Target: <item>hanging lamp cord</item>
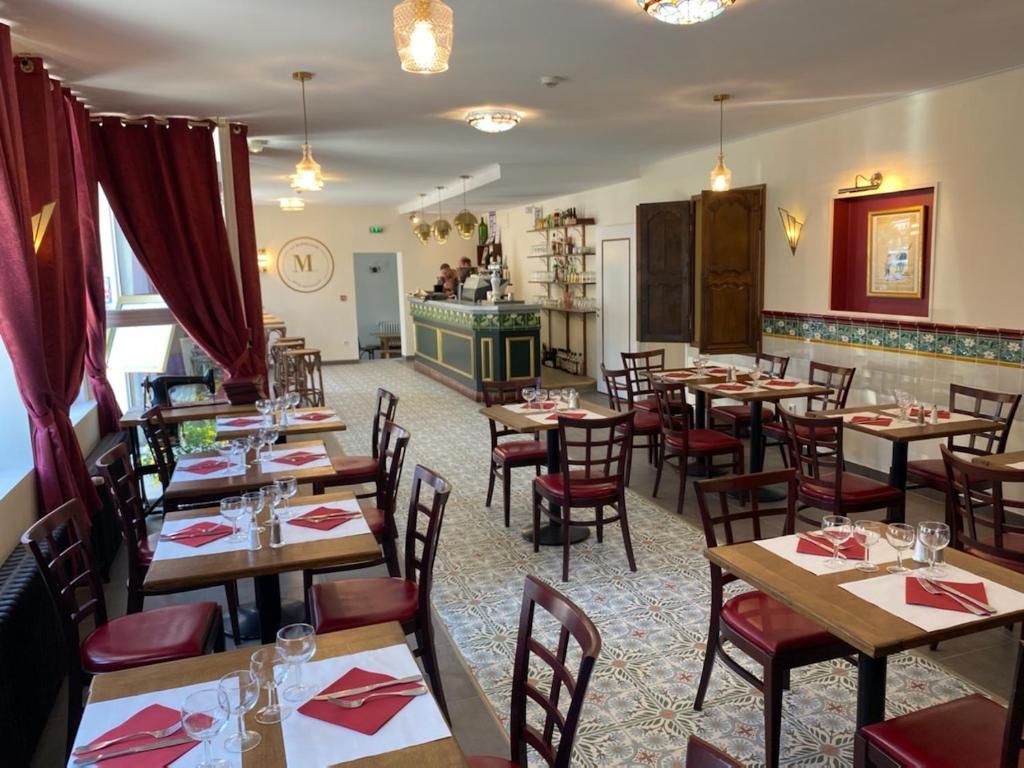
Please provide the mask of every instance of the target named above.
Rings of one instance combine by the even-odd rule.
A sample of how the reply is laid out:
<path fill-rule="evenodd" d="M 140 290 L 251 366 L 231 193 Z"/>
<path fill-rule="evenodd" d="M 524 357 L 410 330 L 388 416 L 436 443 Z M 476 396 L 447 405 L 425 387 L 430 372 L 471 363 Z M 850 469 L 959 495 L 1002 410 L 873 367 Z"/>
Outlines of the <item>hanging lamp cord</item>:
<path fill-rule="evenodd" d="M 724 154 L 724 99 L 719 100 L 720 108 L 720 159 Z"/>
<path fill-rule="evenodd" d="M 304 121 L 304 133 L 305 139 L 304 143 L 308 145 L 309 144 L 308 137 L 308 122 L 305 89 L 305 78 L 300 81 L 301 86 Z"/>

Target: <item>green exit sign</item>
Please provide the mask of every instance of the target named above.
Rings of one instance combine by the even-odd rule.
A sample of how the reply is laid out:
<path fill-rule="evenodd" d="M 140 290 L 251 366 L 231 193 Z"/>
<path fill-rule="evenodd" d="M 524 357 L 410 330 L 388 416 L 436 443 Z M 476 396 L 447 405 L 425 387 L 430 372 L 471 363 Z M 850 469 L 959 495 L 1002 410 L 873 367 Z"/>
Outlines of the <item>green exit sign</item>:
<path fill-rule="evenodd" d="M 384 231 L 384 226 L 374 225 L 369 227 L 370 234 L 382 234 Z"/>

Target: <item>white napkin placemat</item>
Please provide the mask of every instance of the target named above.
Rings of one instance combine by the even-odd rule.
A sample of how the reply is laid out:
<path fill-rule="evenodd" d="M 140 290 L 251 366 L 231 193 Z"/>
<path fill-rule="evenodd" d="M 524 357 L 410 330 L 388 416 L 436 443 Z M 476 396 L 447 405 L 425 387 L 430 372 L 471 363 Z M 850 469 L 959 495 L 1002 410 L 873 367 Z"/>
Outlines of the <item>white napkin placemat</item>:
<path fill-rule="evenodd" d="M 229 541 L 229 537 L 223 537 L 198 547 L 193 547 L 182 543 L 163 540 L 158 540 L 153 557 L 153 561 L 176 559 L 188 557 L 216 554 L 247 549 L 246 541 L 233 542 Z M 170 535 L 187 528 L 197 523 L 206 522 L 225 525 L 231 527 L 231 522 L 220 515 L 184 520 L 165 521 L 161 529 L 161 535 Z M 248 516 L 244 514 L 238 522 L 239 530 L 248 531 Z"/>
<path fill-rule="evenodd" d="M 261 427 L 270 425 L 269 419 L 264 420 L 262 416 L 251 416 L 242 415 L 238 416 L 218 417 L 216 420 L 216 430 L 219 432 L 230 432 L 234 431 L 243 432 L 250 432 L 257 430 Z M 235 425 L 229 423 L 240 419 L 247 421 L 251 421 L 256 422 L 251 424 Z"/>
<path fill-rule="evenodd" d="M 856 417 L 862 416 L 876 418 L 891 418 L 890 424 L 886 425 L 868 424 L 857 424 L 856 426 L 874 430 L 881 431 L 911 427 L 916 425 L 909 422 L 902 422 L 897 418 L 891 415 L 885 415 L 874 412 L 862 412 L 854 413 L 842 414 L 843 422 L 849 424 Z"/>
<path fill-rule="evenodd" d="M 213 479 L 219 479 L 244 475 L 247 470 L 237 457 L 213 457 L 190 459 L 183 457 L 178 457 L 172 478 L 172 482 L 189 482 Z M 224 469 L 203 474 L 184 471 L 190 466 L 211 460 L 228 462 L 229 466 Z"/>
<path fill-rule="evenodd" d="M 536 403 L 531 407 L 526 403 L 516 403 L 503 406 L 514 413 L 535 415 L 543 413 L 552 413 L 556 411 L 556 407 L 555 406 L 545 409 L 536 407 Z"/>
<path fill-rule="evenodd" d="M 1024 461 L 1020 462 L 1018 462 L 1007 465 L 1009 468 L 1014 469 L 1024 469 Z"/>
<path fill-rule="evenodd" d="M 320 444 L 309 448 L 291 448 L 284 446 L 263 455 L 267 460 L 261 465 L 262 473 L 275 473 L 279 474 L 283 472 L 332 467 L 331 460 L 324 445 Z M 286 462 L 282 463 L 276 460 L 298 453 L 316 454 L 320 458 L 301 464 L 291 464 Z"/>
<path fill-rule="evenodd" d="M 582 408 L 565 411 L 551 411 L 544 413 L 529 416 L 530 419 L 538 423 L 557 424 L 557 418 L 549 419 L 549 416 L 567 414 L 583 414 L 575 417 L 589 420 L 609 418 L 608 417 Z"/>
<path fill-rule="evenodd" d="M 321 530 L 304 526 L 292 525 L 286 520 L 282 526 L 282 537 L 286 545 L 371 533 L 364 516 L 360 516 L 328 530 Z M 291 507 L 289 521 L 318 508 L 323 507 L 333 510 L 339 510 L 361 512 L 358 500 L 351 500 L 327 502 L 318 504 L 310 504 Z"/>
<path fill-rule="evenodd" d="M 842 567 L 834 569 L 828 567 L 826 563 L 830 560 L 830 556 L 824 553 L 820 556 L 805 554 L 797 552 L 799 538 L 796 534 L 755 541 L 756 544 L 801 568 L 817 575 L 822 575 L 855 569 L 860 560 L 842 560 Z M 881 564 L 896 562 L 896 551 L 886 541 L 880 541 L 870 548 L 869 556 L 872 563 Z"/>
<path fill-rule="evenodd" d="M 288 427 L 307 426 L 315 426 L 336 423 L 341 421 L 340 417 L 334 410 L 324 408 L 297 414 L 288 418 Z M 306 419 L 301 417 L 315 414 L 321 414 L 328 417 L 321 419 Z"/>
<path fill-rule="evenodd" d="M 803 387 L 810 386 L 806 383 L 787 379 L 779 379 L 779 381 L 795 381 L 795 383 L 787 385 L 769 384 L 770 379 L 759 382 L 761 388 L 763 388 L 778 391 L 787 391 L 798 390 Z"/>

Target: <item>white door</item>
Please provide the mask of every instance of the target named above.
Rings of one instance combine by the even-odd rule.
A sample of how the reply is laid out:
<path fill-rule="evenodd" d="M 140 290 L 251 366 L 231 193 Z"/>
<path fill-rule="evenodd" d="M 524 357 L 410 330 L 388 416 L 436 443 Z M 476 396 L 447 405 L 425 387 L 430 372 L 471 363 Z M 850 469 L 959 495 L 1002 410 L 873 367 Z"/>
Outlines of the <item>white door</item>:
<path fill-rule="evenodd" d="M 634 280 L 631 255 L 633 226 L 606 227 L 600 242 L 601 269 L 600 280 L 601 306 L 600 318 L 601 334 L 601 361 L 610 369 L 622 368 L 621 353 L 632 349 L 633 325 Z M 598 364 L 594 373 L 599 391 L 605 392 L 604 382 L 600 377 L 600 368 Z"/>

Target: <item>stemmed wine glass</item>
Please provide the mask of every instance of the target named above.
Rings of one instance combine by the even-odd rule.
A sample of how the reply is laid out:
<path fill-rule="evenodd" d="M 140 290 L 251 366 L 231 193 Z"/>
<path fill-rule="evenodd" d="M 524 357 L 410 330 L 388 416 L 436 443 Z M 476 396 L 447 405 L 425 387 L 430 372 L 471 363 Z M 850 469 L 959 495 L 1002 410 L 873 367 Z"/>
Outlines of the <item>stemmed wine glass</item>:
<path fill-rule="evenodd" d="M 265 425 L 271 423 L 270 415 L 273 410 L 273 404 L 272 400 L 266 399 L 259 399 L 254 403 L 255 407 L 262 417 L 262 423 Z"/>
<path fill-rule="evenodd" d="M 909 410 L 913 400 L 911 393 L 901 389 L 896 389 L 894 393 L 899 411 L 899 417 L 900 421 L 909 421 Z"/>
<path fill-rule="evenodd" d="M 244 493 L 241 497 L 250 517 L 251 525 L 256 527 L 259 532 L 263 532 L 265 529 L 258 521 L 258 515 L 262 510 L 266 502 L 265 494 L 261 490 Z"/>
<path fill-rule="evenodd" d="M 301 400 L 301 395 L 296 391 L 290 391 L 285 394 L 286 404 L 291 410 L 291 418 L 295 418 L 296 414 L 295 410 Z"/>
<path fill-rule="evenodd" d="M 537 398 L 541 405 L 542 410 L 544 405 L 549 399 L 549 394 L 548 390 L 544 388 L 537 389 Z"/>
<path fill-rule="evenodd" d="M 245 502 L 242 497 L 224 497 L 220 502 L 220 515 L 232 523 L 232 535 L 228 537 L 228 541 L 237 542 L 245 540 L 238 526 L 238 520 L 246 513 L 247 509 Z"/>
<path fill-rule="evenodd" d="M 252 654 L 250 668 L 253 674 L 267 693 L 267 704 L 257 711 L 255 717 L 256 721 L 262 724 L 271 724 L 280 722 L 291 714 L 291 709 L 280 704 L 277 693 L 277 688 L 287 677 L 289 665 L 283 651 L 275 645 L 261 648 Z"/>
<path fill-rule="evenodd" d="M 762 362 L 758 360 L 755 362 L 750 371 L 749 376 L 751 384 L 756 388 L 763 374 L 762 367 Z"/>
<path fill-rule="evenodd" d="M 844 516 L 834 515 L 828 515 L 822 518 L 821 525 L 823 533 L 833 543 L 833 556 L 825 565 L 831 569 L 840 569 L 843 565 L 839 558 L 840 547 L 853 535 L 853 527 L 850 519 Z"/>
<path fill-rule="evenodd" d="M 918 527 L 918 536 L 922 544 L 929 551 L 929 561 L 928 574 L 934 576 L 940 573 L 942 569 L 941 565 L 937 562 L 938 553 L 949 544 L 951 532 L 949 526 L 943 522 L 921 522 Z"/>
<path fill-rule="evenodd" d="M 870 561 L 870 548 L 881 540 L 882 533 L 885 529 L 885 524 L 874 521 L 858 521 L 855 526 L 854 535 L 855 540 L 863 546 L 865 554 L 864 560 L 857 564 L 857 569 L 866 572 L 877 572 L 880 567 Z"/>
<path fill-rule="evenodd" d="M 228 768 L 228 762 L 222 759 L 212 757 L 211 741 L 225 726 L 228 716 L 228 711 L 222 704 L 218 689 L 211 689 L 198 690 L 186 697 L 181 709 L 181 720 L 183 728 L 188 736 L 203 743 L 204 751 L 204 759 L 196 768 Z"/>
<path fill-rule="evenodd" d="M 238 463 L 236 447 L 235 448 L 233 440 L 218 441 L 214 446 L 220 456 L 227 458 L 232 468 Z"/>
<path fill-rule="evenodd" d="M 700 376 L 705 376 L 707 373 L 707 369 L 708 359 L 705 355 L 701 354 L 695 358 L 695 364 L 697 372 Z"/>
<path fill-rule="evenodd" d="M 274 399 L 274 411 L 279 414 L 277 421 L 280 426 L 287 426 L 288 422 L 287 405 L 287 400 L 285 396 L 281 396 Z"/>
<path fill-rule="evenodd" d="M 284 476 L 275 480 L 274 485 L 276 486 L 278 494 L 285 502 L 285 511 L 284 518 L 290 517 L 290 509 L 289 500 L 297 494 L 298 490 L 298 480 L 293 476 Z"/>
<path fill-rule="evenodd" d="M 886 536 L 887 542 L 897 551 L 897 565 L 886 568 L 889 573 L 901 573 L 909 570 L 903 564 L 904 552 L 910 549 L 914 546 L 916 538 L 916 532 L 913 526 L 905 523 L 894 523 L 887 526 Z"/>
<path fill-rule="evenodd" d="M 302 665 L 314 656 L 316 649 L 316 637 L 314 627 L 308 624 L 299 623 L 286 626 L 279 630 L 277 636 L 277 646 L 283 653 L 288 662 L 295 669 L 294 683 L 284 689 L 284 699 L 291 701 L 302 701 L 317 690 L 315 685 L 302 683 Z"/>
<path fill-rule="evenodd" d="M 522 396 L 526 404 L 527 409 L 532 409 L 533 403 L 537 396 L 537 389 L 534 387 L 524 387 L 521 391 Z"/>
<path fill-rule="evenodd" d="M 225 739 L 224 747 L 228 752 L 241 753 L 251 750 L 260 744 L 262 737 L 258 732 L 246 730 L 244 719 L 246 713 L 254 708 L 259 698 L 260 683 L 251 670 L 237 670 L 224 675 L 219 681 L 218 688 L 222 705 L 228 712 L 236 717 L 237 731 Z"/>
<path fill-rule="evenodd" d="M 238 456 L 238 464 L 240 469 L 247 469 L 249 466 L 246 459 L 246 455 L 249 448 L 249 441 L 245 438 L 236 438 L 231 441 L 232 452 Z"/>

